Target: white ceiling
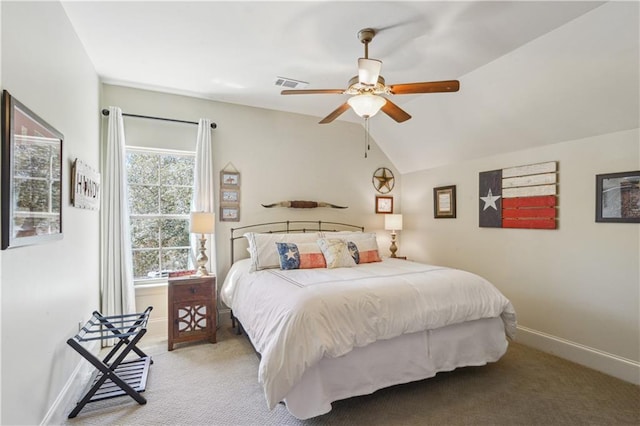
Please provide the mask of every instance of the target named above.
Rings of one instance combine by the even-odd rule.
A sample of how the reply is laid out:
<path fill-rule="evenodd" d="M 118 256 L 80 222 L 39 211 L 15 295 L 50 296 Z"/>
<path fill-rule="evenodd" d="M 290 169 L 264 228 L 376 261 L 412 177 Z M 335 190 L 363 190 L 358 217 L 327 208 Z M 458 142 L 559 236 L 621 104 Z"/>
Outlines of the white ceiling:
<path fill-rule="evenodd" d="M 321 119 L 347 100 L 348 95 L 315 95 L 281 96 L 275 81 L 278 76 L 309 82 L 308 89 L 323 88 L 343 89 L 357 72 L 357 58 L 363 56 L 363 46 L 356 37 L 359 30 L 370 26 L 380 31 L 369 47 L 369 56 L 383 61 L 382 73 L 388 84 L 457 79 L 461 82 L 460 92 L 394 96 L 392 100 L 414 117 L 401 125 L 381 113 L 370 120 L 371 134 L 398 169 L 403 173 L 499 153 L 639 127 L 639 2 L 510 2 L 504 1 L 340 2 L 202 1 L 198 2 L 64 1 L 64 7 L 98 73 L 104 82 L 205 98 L 219 101 L 311 115 Z M 362 122 L 351 110 L 340 116 L 341 120 Z"/>

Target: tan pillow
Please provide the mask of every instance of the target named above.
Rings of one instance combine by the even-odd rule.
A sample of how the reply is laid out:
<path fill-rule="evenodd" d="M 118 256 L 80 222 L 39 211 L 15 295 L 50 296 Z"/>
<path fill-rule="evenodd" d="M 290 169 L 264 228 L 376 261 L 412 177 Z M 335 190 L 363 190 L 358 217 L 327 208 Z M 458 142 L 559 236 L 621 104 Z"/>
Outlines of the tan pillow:
<path fill-rule="evenodd" d="M 318 240 L 318 244 L 325 258 L 327 268 L 350 267 L 356 266 L 356 263 L 349 250 L 347 244 L 343 239 L 335 238 L 322 238 Z"/>

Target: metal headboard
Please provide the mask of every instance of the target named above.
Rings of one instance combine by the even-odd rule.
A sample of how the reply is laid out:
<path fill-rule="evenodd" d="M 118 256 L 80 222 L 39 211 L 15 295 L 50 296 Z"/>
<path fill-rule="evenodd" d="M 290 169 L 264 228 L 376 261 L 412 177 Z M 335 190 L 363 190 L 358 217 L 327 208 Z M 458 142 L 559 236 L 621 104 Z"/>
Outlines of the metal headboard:
<path fill-rule="evenodd" d="M 242 234 L 246 232 L 277 233 L 296 233 L 317 232 L 321 231 L 332 232 L 344 230 L 357 230 L 364 231 L 364 227 L 356 225 L 335 222 L 315 221 L 296 220 L 292 221 L 287 221 L 271 222 L 248 225 L 230 229 L 230 242 L 231 250 L 230 255 L 231 265 L 235 260 L 234 252 L 235 246 L 235 241 L 243 238 L 244 235 L 237 235 L 237 232 L 242 231 Z"/>

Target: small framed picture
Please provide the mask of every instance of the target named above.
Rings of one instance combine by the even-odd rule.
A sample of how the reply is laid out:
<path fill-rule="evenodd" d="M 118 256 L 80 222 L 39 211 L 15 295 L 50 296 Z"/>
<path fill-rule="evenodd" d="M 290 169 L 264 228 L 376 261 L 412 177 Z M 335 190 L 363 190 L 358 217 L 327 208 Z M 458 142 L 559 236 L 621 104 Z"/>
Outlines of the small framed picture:
<path fill-rule="evenodd" d="M 221 191 L 221 202 L 225 203 L 228 202 L 239 202 L 239 190 L 223 189 Z"/>
<path fill-rule="evenodd" d="M 237 172 L 232 172 L 222 171 L 221 174 L 221 187 L 239 187 L 240 183 L 240 174 Z"/>
<path fill-rule="evenodd" d="M 239 221 L 239 207 L 221 206 L 220 209 L 220 220 L 223 221 Z"/>
<path fill-rule="evenodd" d="M 434 209 L 434 218 L 456 218 L 456 186 L 454 185 L 439 187 L 433 189 Z"/>
<path fill-rule="evenodd" d="M 640 171 L 635 171 L 631 172 L 626 172 L 596 175 L 596 222 L 640 223 Z"/>
<path fill-rule="evenodd" d="M 375 196 L 375 213 L 389 214 L 393 213 L 393 197 L 389 196 Z"/>

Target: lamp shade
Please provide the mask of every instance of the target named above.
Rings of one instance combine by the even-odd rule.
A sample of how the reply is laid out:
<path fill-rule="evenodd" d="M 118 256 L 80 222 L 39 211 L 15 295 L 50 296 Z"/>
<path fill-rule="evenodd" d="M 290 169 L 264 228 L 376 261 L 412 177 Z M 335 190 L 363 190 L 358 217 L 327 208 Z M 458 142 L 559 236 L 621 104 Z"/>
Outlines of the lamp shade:
<path fill-rule="evenodd" d="M 366 92 L 362 94 L 353 96 L 346 101 L 351 107 L 360 117 L 369 118 L 374 116 L 386 103 L 386 98 Z"/>
<path fill-rule="evenodd" d="M 385 217 L 385 230 L 398 231 L 403 229 L 403 222 L 402 215 L 400 214 L 386 214 Z"/>
<path fill-rule="evenodd" d="M 190 232 L 200 234 L 212 234 L 215 229 L 215 214 L 211 212 L 191 212 L 190 217 Z"/>
<path fill-rule="evenodd" d="M 369 86 L 375 86 L 378 81 L 379 76 L 382 63 L 380 60 L 364 58 L 358 58 L 358 64 L 359 74 L 358 72 L 359 81 L 361 84 Z"/>

